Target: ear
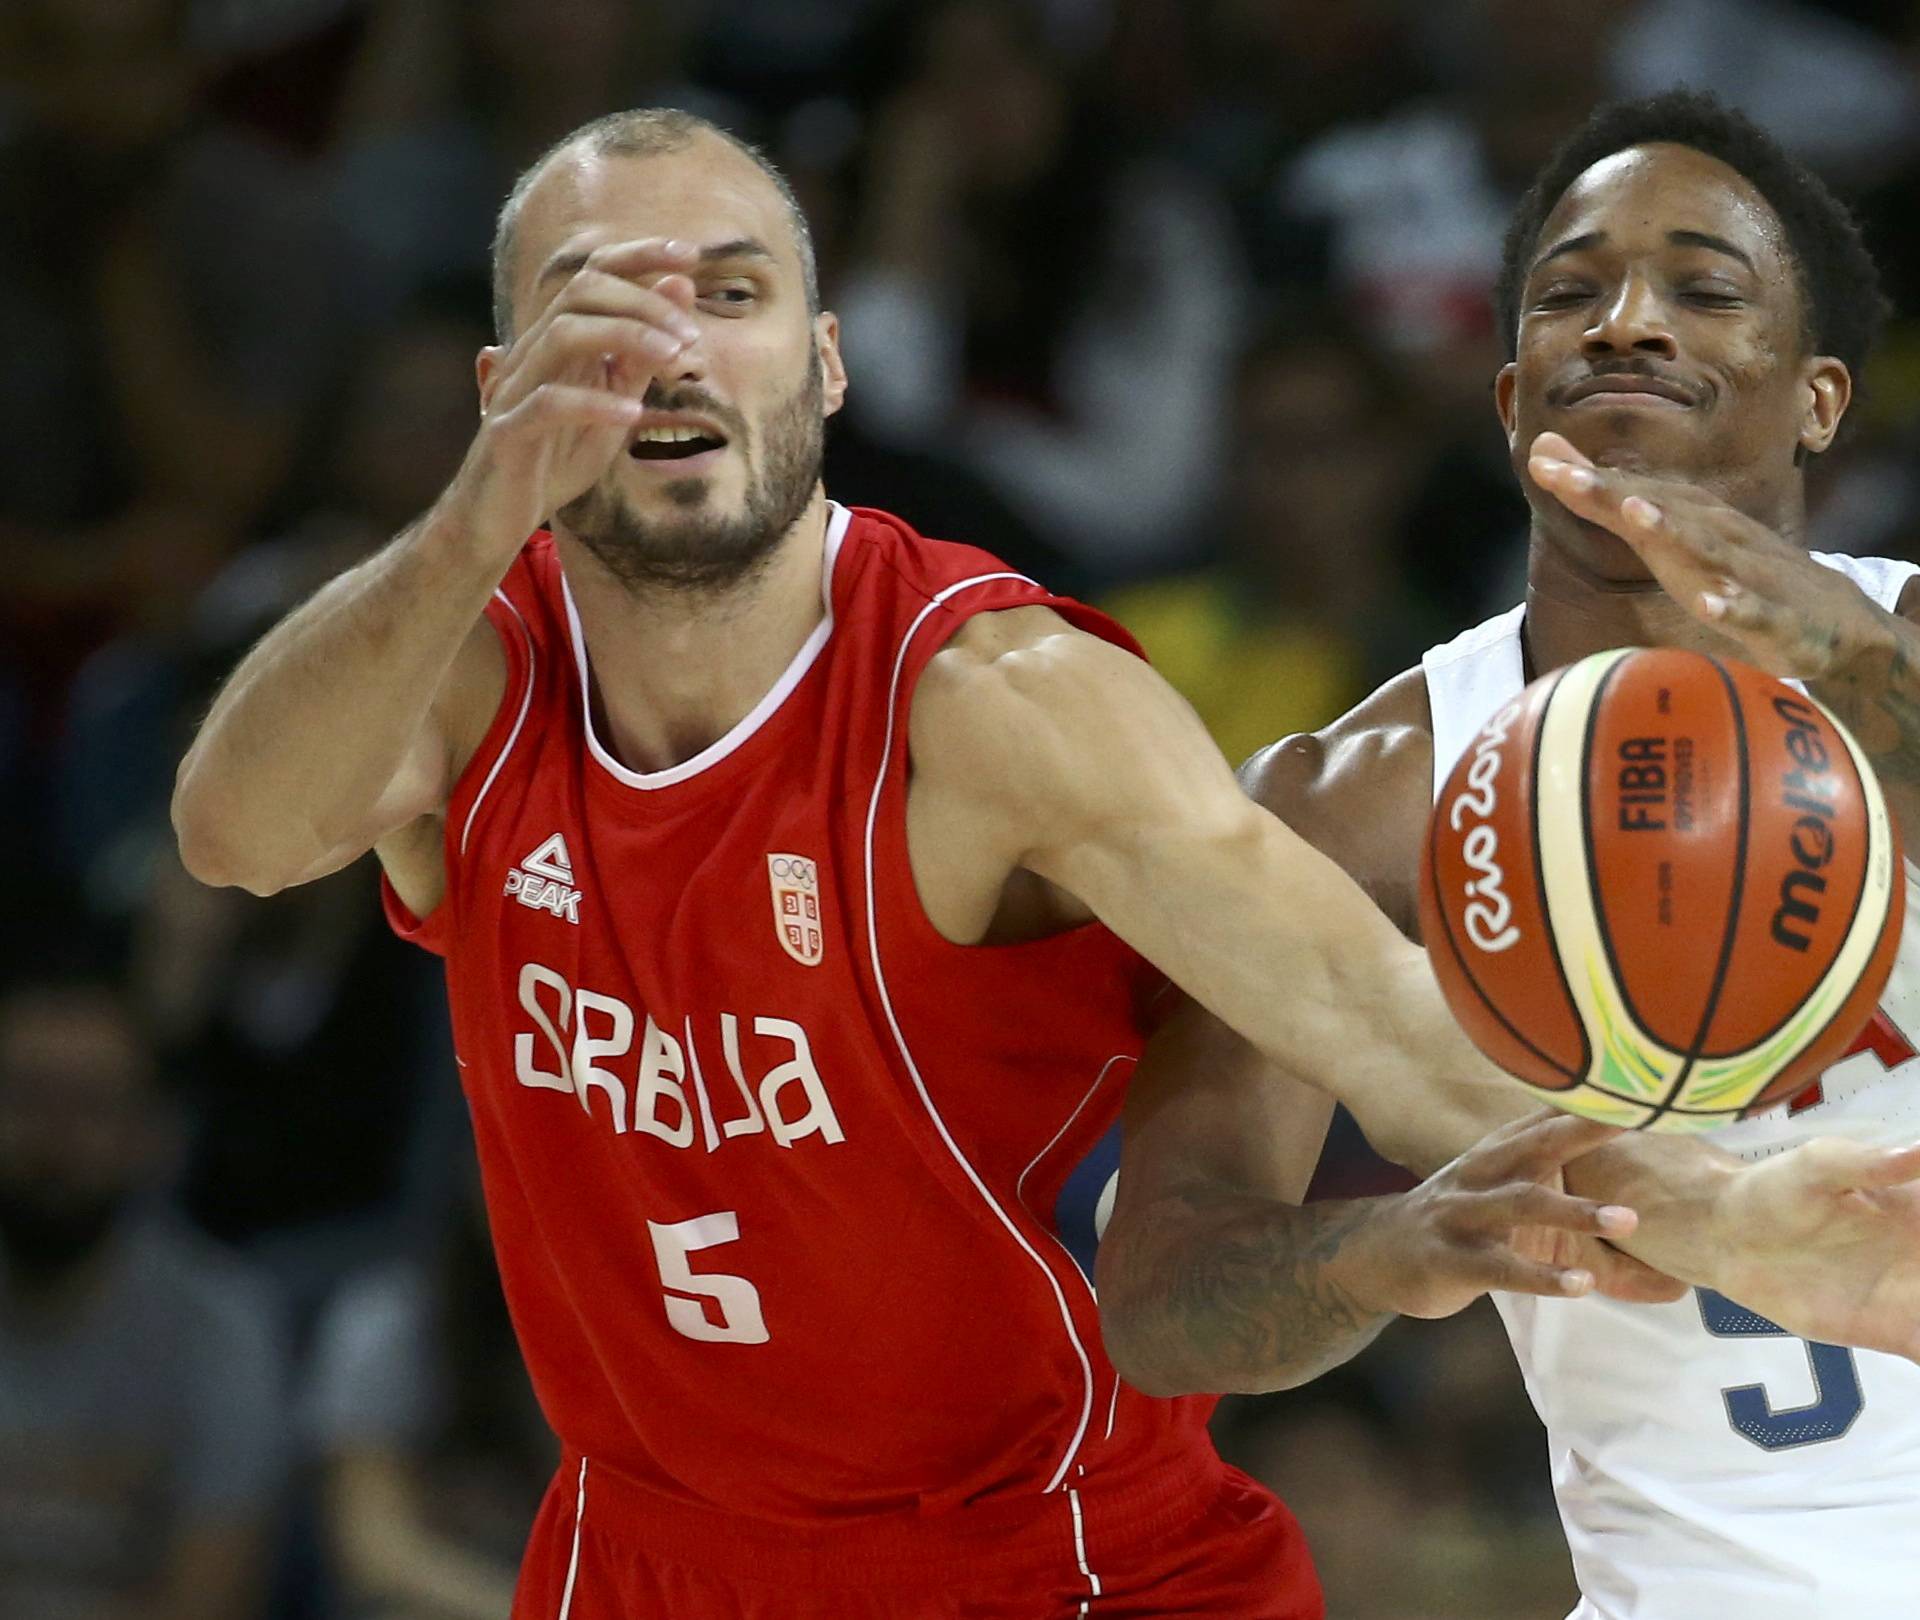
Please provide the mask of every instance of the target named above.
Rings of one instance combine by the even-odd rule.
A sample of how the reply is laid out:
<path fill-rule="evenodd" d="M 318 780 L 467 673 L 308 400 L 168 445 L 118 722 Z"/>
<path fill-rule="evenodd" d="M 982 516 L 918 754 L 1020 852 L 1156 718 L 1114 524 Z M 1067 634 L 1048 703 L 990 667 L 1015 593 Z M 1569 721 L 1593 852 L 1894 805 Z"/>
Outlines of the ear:
<path fill-rule="evenodd" d="M 1802 417 L 1798 440 L 1799 446 L 1809 453 L 1823 453 L 1832 443 L 1851 398 L 1853 380 L 1845 363 L 1831 356 L 1815 356 L 1807 364 L 1803 377 L 1804 391 Z"/>
<path fill-rule="evenodd" d="M 1517 365 L 1512 361 L 1502 367 L 1496 377 L 1494 387 L 1496 409 L 1511 451 L 1516 433 L 1515 399 L 1517 384 Z"/>
<path fill-rule="evenodd" d="M 815 347 L 822 373 L 824 415 L 832 416 L 843 407 L 847 386 L 847 375 L 839 347 L 839 325 L 837 316 L 830 312 L 824 312 L 815 318 L 813 325 Z"/>
<path fill-rule="evenodd" d="M 499 367 L 507 352 L 506 346 L 489 345 L 479 350 L 475 363 L 476 377 L 481 415 L 485 414 L 498 381 Z"/>

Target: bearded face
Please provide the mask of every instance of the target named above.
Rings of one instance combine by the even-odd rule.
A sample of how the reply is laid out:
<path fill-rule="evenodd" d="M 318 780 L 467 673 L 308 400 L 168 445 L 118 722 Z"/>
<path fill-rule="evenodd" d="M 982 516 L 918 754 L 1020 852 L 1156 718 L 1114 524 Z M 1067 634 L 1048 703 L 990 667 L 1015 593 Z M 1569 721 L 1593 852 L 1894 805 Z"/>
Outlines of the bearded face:
<path fill-rule="evenodd" d="M 817 356 L 810 356 L 798 387 L 753 424 L 694 385 L 649 388 L 645 403 L 659 411 L 695 413 L 714 420 L 728 432 L 728 449 L 744 459 L 745 481 L 736 503 L 725 503 L 712 476 L 696 475 L 655 484 L 654 512 L 643 513 L 624 487 L 625 467 L 617 464 L 602 481 L 559 511 L 558 519 L 630 591 L 714 592 L 736 585 L 753 575 L 804 510 L 821 475 L 824 433 L 822 372 Z"/>

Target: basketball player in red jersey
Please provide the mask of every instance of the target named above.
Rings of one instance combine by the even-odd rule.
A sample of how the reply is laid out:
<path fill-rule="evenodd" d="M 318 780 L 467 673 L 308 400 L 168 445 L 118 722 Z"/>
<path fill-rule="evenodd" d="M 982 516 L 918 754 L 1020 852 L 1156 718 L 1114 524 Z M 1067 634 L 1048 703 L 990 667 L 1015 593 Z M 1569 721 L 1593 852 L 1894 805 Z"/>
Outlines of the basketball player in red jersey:
<path fill-rule="evenodd" d="M 1526 603 L 1437 649 L 1320 734 L 1287 738 L 1252 758 L 1242 776 L 1252 795 L 1341 864 L 1414 937 L 1420 845 L 1436 789 L 1474 734 L 1532 676 L 1615 645 L 1678 646 L 1747 659 L 1803 681 L 1853 726 L 1903 821 L 1909 855 L 1920 849 L 1920 571 L 1908 562 L 1810 555 L 1805 542 L 1804 463 L 1832 443 L 1881 314 L 1877 275 L 1845 210 L 1756 127 L 1707 99 L 1682 92 L 1600 110 L 1547 168 L 1515 217 L 1498 304 L 1515 359 L 1498 374 L 1496 402 L 1532 512 Z M 1569 1183 L 1641 1211 L 1626 1247 L 1699 1291 L 1664 1303 L 1497 1298 L 1549 1435 L 1555 1484 L 1585 1599 L 1576 1620 L 1692 1620 L 1731 1603 L 1752 1620 L 1850 1620 L 1911 1602 L 1920 1493 L 1920 1080 L 1920 926 L 1910 917 L 1879 1017 L 1852 1053 L 1792 1104 L 1700 1139 L 1622 1138 L 1570 1166 Z M 1329 1106 L 1198 1007 L 1171 1016 L 1129 1089 L 1116 1207 L 1098 1258 L 1103 1319 L 1113 1359 L 1129 1382 L 1160 1392 L 1281 1388 L 1359 1350 L 1387 1319 L 1341 1284 L 1346 1208 L 1296 1208 L 1306 1172 L 1246 1145 L 1301 1135 Z M 1362 1127 L 1410 1167 L 1440 1161 L 1472 1135 L 1404 1103 L 1368 1113 Z M 1312 1246 L 1327 1260 L 1309 1279 L 1331 1302 L 1315 1335 L 1294 1326 L 1302 1276 L 1273 1263 Z"/>
<path fill-rule="evenodd" d="M 1444 1012 L 1424 961 L 1341 873 L 1245 798 L 1196 721 L 1108 622 L 965 548 L 921 540 L 892 518 L 833 506 L 818 483 L 822 426 L 847 385 L 793 198 L 759 158 L 684 114 L 635 113 L 594 124 L 541 160 L 508 199 L 495 252 L 501 342 L 479 359 L 482 422 L 463 468 L 425 520 L 288 618 L 240 665 L 182 766 L 174 814 L 190 869 L 265 894 L 378 850 L 395 925 L 446 957 L 455 1031 L 508 1303 L 565 1463 L 534 1528 L 516 1618 L 1185 1615 L 1318 1616 L 1312 1570 L 1286 1511 L 1212 1455 L 1202 1402 L 1149 1400 L 1117 1379 L 1102 1349 L 1092 1294 L 1049 1219 L 1066 1178 L 1115 1119 L 1161 969 L 1290 1065 L 1336 1064 L 1355 1093 L 1437 1073 L 1431 1107 L 1459 1112 L 1491 1076 Z M 1384 1306 L 1467 1300 L 1492 1285 L 1563 1292 L 1656 1286 L 1600 1247 L 1548 1263 L 1513 1250 L 1516 1222 L 1576 1236 L 1628 1230 L 1634 1218 L 1542 1184 L 1607 1132 L 1563 1118 L 1500 1135 L 1404 1198 L 1377 1202 L 1348 1252 Z"/>

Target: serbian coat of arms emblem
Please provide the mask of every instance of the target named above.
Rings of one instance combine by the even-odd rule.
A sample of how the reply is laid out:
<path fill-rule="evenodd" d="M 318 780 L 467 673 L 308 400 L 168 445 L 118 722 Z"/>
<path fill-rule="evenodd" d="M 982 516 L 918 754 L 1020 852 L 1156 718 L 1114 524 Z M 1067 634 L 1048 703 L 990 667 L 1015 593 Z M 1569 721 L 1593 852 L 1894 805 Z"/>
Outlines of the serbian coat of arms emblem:
<path fill-rule="evenodd" d="M 817 865 L 813 859 L 793 854 L 769 854 L 767 858 L 776 932 L 783 948 L 792 958 L 806 966 L 818 965 L 823 955 L 823 930 Z"/>

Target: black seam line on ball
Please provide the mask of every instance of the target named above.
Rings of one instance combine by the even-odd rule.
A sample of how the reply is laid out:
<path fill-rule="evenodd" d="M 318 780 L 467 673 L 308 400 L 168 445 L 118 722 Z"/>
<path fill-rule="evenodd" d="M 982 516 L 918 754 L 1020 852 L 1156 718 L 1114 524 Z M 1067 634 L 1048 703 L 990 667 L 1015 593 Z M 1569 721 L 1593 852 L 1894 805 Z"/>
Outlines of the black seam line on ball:
<path fill-rule="evenodd" d="M 1707 996 L 1700 1024 L 1672 1093 L 1678 1096 L 1703 1050 L 1727 980 L 1744 900 L 1751 808 L 1751 774 L 1746 723 L 1738 689 L 1724 665 L 1710 654 L 1702 654 L 1715 670 L 1727 692 L 1734 724 L 1734 733 L 1737 746 L 1739 806 L 1733 876 L 1733 886 L 1720 956 Z"/>

